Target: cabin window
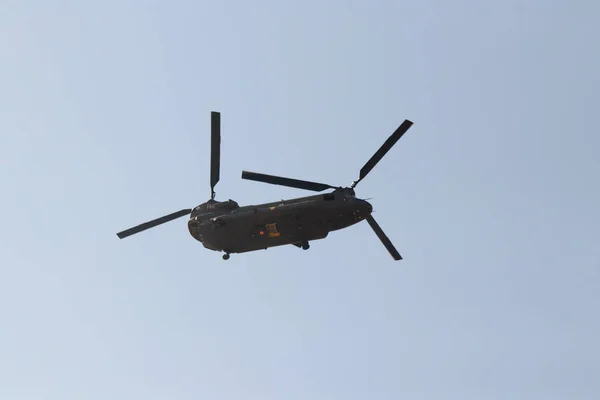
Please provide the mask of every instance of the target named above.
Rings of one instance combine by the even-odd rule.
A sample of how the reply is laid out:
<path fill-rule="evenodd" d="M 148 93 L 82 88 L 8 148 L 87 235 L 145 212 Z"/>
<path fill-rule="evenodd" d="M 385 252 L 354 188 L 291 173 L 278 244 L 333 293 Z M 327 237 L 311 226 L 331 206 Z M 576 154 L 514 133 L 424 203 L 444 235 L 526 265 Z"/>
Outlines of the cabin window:
<path fill-rule="evenodd" d="M 335 200 L 335 195 L 333 193 L 329 193 L 324 195 L 324 200 L 327 201 L 331 201 Z"/>

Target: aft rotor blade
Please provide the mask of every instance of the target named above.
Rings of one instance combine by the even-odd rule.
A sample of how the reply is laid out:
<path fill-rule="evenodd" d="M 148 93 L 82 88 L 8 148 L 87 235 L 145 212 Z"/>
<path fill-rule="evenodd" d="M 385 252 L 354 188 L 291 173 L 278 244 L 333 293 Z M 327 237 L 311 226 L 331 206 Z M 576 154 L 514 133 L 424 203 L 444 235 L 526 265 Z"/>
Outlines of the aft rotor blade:
<path fill-rule="evenodd" d="M 215 197 L 214 189 L 220 178 L 220 151 L 221 137 L 220 133 L 221 129 L 220 113 L 212 111 L 211 114 L 211 171 L 210 169 L 211 198 Z"/>
<path fill-rule="evenodd" d="M 264 174 L 246 171 L 242 171 L 242 179 L 257 181 L 272 184 L 296 188 L 314 191 L 318 192 L 329 189 L 336 189 L 336 187 L 326 184 L 313 182 L 287 178 Z"/>
<path fill-rule="evenodd" d="M 165 223 L 189 214 L 191 213 L 191 209 L 184 209 L 179 211 L 156 219 L 139 225 L 116 234 L 121 239 Z"/>
<path fill-rule="evenodd" d="M 386 235 L 372 216 L 373 215 L 369 215 L 366 219 L 370 226 L 386 248 L 395 261 L 402 260 L 401 256 L 394 246 L 390 240 Z"/>
<path fill-rule="evenodd" d="M 359 182 L 366 177 L 366 176 L 376 165 L 394 145 L 402 136 L 413 124 L 413 122 L 409 120 L 405 120 L 396 130 L 384 143 L 372 157 L 367 162 L 360 171 L 359 179 L 353 184 L 355 185 Z"/>

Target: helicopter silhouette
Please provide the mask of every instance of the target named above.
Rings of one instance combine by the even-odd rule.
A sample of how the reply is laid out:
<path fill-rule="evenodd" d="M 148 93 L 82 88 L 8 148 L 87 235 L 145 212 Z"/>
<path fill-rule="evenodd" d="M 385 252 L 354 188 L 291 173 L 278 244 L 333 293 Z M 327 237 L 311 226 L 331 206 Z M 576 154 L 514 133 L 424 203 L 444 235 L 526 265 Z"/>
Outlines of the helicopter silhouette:
<path fill-rule="evenodd" d="M 326 238 L 330 232 L 347 228 L 365 219 L 395 261 L 403 259 L 392 243 L 372 216 L 373 206 L 366 200 L 356 197 L 354 189 L 367 175 L 413 124 L 411 120 L 405 120 L 364 165 L 360 171 L 359 178 L 348 187 L 337 186 L 246 171 L 241 171 L 243 179 L 319 192 L 331 189 L 328 193 L 254 205 L 240 206 L 235 200 L 215 201 L 215 187 L 220 180 L 221 113 L 213 111 L 211 115 L 211 162 L 210 175 L 211 199 L 191 209 L 184 209 L 144 223 L 118 233 L 117 236 L 121 239 L 190 214 L 188 222 L 188 230 L 192 237 L 200 242 L 207 249 L 224 253 L 222 258 L 227 261 L 231 254 L 261 250 L 284 245 L 293 245 L 305 250 L 310 248 L 309 242 Z"/>

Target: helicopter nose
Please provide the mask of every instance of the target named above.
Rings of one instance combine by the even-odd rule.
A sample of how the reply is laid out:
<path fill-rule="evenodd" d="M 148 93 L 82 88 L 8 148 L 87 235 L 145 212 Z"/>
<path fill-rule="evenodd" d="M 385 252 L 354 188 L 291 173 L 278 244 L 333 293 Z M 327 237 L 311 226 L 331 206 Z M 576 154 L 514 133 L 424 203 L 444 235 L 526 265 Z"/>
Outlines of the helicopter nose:
<path fill-rule="evenodd" d="M 356 199 L 358 204 L 358 213 L 361 217 L 365 217 L 371 214 L 373 210 L 372 206 L 368 201 L 360 199 Z"/>
<path fill-rule="evenodd" d="M 370 215 L 372 213 L 373 209 L 373 207 L 368 201 L 364 200 L 363 200 L 365 204 L 364 205 L 365 209 L 365 213 L 368 215 Z"/>

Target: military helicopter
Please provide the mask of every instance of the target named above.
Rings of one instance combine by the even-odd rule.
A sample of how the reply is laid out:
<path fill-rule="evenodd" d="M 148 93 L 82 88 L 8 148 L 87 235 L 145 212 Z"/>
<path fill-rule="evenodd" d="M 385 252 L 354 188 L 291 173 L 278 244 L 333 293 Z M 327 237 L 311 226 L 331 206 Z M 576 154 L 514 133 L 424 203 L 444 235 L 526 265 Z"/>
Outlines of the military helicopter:
<path fill-rule="evenodd" d="M 215 187 L 220 178 L 221 113 L 213 111 L 211 115 L 211 160 L 210 175 L 211 197 L 208 201 L 191 209 L 184 209 L 120 232 L 116 235 L 121 239 L 187 215 L 191 215 L 188 221 L 188 232 L 207 249 L 224 253 L 222 258 L 227 261 L 231 254 L 261 250 L 284 245 L 293 245 L 304 250 L 309 250 L 309 242 L 326 238 L 330 232 L 345 228 L 366 220 L 394 260 L 402 260 L 401 256 L 384 232 L 372 216 L 373 207 L 368 201 L 356 197 L 354 189 L 413 124 L 410 120 L 405 120 L 360 170 L 359 178 L 348 187 L 338 187 L 326 184 L 246 171 L 242 171 L 242 179 L 320 192 L 331 189 L 328 193 L 255 205 L 241 206 L 234 200 L 219 201 L 215 200 Z"/>

